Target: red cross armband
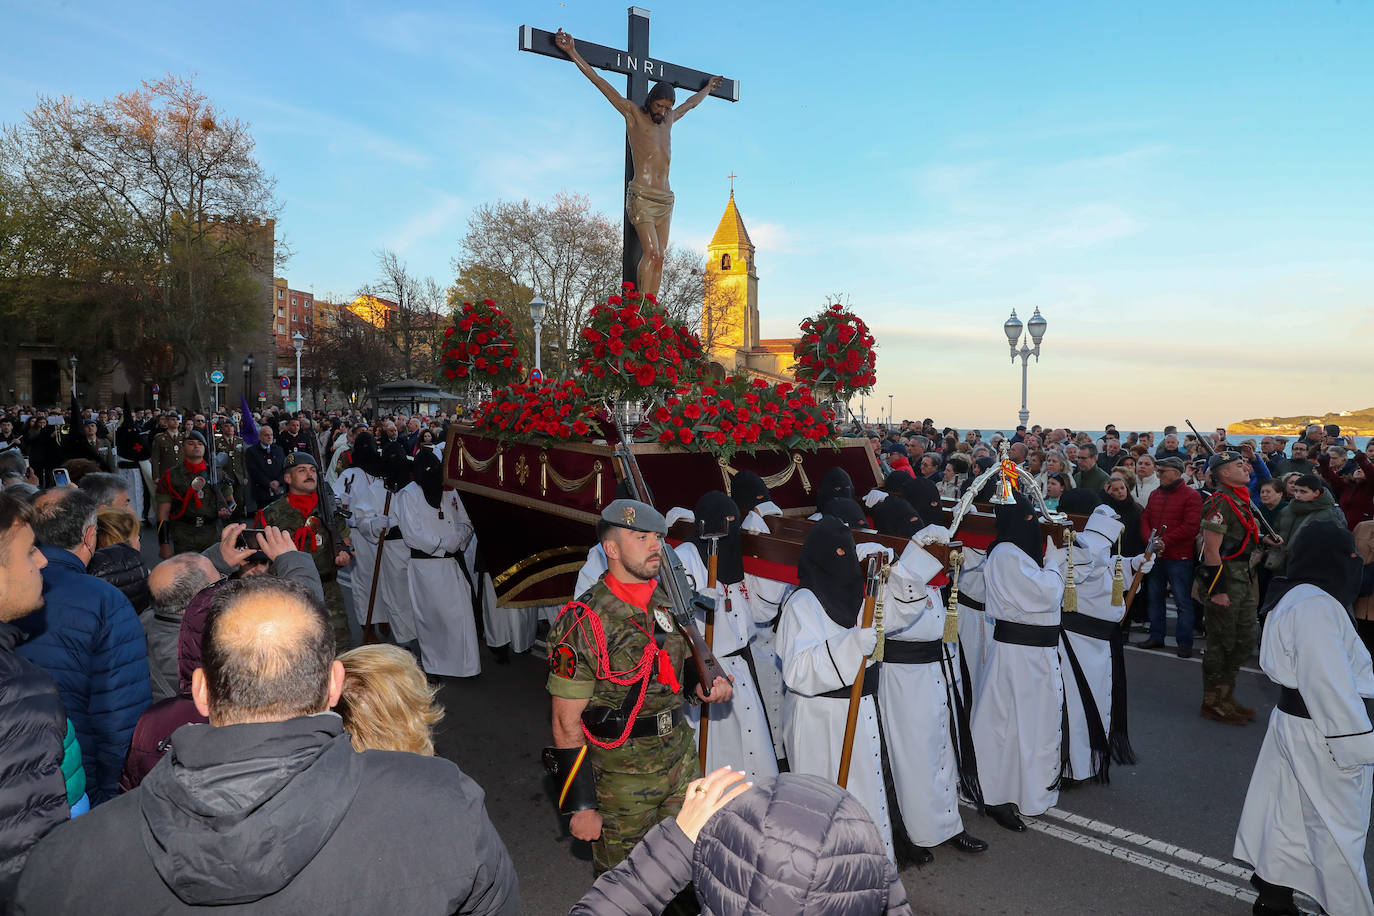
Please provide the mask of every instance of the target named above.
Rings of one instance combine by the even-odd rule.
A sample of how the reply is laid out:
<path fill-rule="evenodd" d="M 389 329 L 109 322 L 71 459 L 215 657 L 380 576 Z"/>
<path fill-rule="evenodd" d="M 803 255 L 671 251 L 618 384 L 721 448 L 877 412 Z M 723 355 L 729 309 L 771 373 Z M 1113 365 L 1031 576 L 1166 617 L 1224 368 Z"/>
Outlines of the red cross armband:
<path fill-rule="evenodd" d="M 584 809 L 595 809 L 599 807 L 591 761 L 589 757 L 589 744 L 574 748 L 545 747 L 542 754 L 542 761 L 546 771 L 553 779 L 554 796 L 560 815 L 570 815 Z"/>

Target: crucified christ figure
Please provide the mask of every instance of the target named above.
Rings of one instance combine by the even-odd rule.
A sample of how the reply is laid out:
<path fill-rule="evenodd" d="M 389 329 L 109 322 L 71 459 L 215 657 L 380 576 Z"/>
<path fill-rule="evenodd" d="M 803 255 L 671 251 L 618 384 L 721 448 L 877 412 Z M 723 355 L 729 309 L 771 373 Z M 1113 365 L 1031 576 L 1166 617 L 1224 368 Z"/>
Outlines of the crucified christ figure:
<path fill-rule="evenodd" d="M 723 77 L 715 76 L 675 109 L 675 93 L 671 84 L 661 81 L 652 86 L 643 107 L 637 106 L 618 92 L 580 56 L 572 36 L 560 29 L 555 37 L 555 43 L 624 117 L 633 160 L 634 176 L 627 186 L 625 203 L 626 211 L 640 241 L 643 253 L 637 269 L 637 287 L 640 292 L 657 296 L 661 284 L 664 254 L 667 249 L 674 197 L 669 185 L 671 150 L 671 131 L 673 124 L 721 85 Z"/>

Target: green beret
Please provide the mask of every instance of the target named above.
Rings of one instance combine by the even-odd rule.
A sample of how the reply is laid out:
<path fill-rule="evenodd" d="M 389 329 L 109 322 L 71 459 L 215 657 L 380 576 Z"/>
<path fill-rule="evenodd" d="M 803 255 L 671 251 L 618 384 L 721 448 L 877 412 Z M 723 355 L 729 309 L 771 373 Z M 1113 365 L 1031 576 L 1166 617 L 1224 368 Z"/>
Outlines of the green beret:
<path fill-rule="evenodd" d="M 285 465 L 285 471 L 300 466 L 309 466 L 313 467 L 318 471 L 318 465 L 313 456 L 308 452 L 296 450 L 287 457 Z"/>
<path fill-rule="evenodd" d="M 616 499 L 604 508 L 600 517 L 606 523 L 631 530 L 667 535 L 667 523 L 665 517 L 650 505 L 639 501 L 628 499 Z"/>

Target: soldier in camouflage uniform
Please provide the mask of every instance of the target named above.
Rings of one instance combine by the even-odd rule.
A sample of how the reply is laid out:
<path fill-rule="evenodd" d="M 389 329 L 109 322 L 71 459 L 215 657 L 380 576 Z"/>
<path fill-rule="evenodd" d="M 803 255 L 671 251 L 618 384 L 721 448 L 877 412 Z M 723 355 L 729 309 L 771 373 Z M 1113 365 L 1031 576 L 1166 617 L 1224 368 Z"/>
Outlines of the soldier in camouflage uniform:
<path fill-rule="evenodd" d="M 298 550 L 311 555 L 321 579 L 326 603 L 341 646 L 348 646 L 347 623 L 341 591 L 336 581 L 337 571 L 351 561 L 350 545 L 345 532 L 344 519 L 330 495 L 319 488 L 319 470 L 311 454 L 297 450 L 288 457 L 283 476 L 288 491 L 256 514 L 256 526 L 261 527 L 276 527 L 291 534 Z"/>
<path fill-rule="evenodd" d="M 217 422 L 216 439 L 216 448 L 224 457 L 223 469 L 224 483 L 225 487 L 232 487 L 235 500 L 239 506 L 246 507 L 248 500 L 248 482 L 245 454 L 245 445 L 242 439 L 237 436 L 234 423 L 226 418 Z"/>
<path fill-rule="evenodd" d="M 593 842 L 593 863 L 598 874 L 618 864 L 654 824 L 679 812 L 689 782 L 701 776 L 694 733 L 681 714 L 685 697 L 681 682 L 689 647 L 674 623 L 667 593 L 659 584 L 660 546 L 667 529 L 665 518 L 647 504 L 621 498 L 605 507 L 597 532 L 610 568 L 584 595 L 564 608 L 549 635 L 550 654 L 547 687 L 553 698 L 554 747 L 545 750 L 545 762 L 559 787 L 559 812 L 571 815 L 570 829 L 574 837 Z M 729 682 L 719 677 L 705 696 L 697 687 L 698 697 L 715 703 L 729 700 Z"/>
<path fill-rule="evenodd" d="M 159 555 L 168 559 L 174 552 L 200 552 L 220 541 L 221 520 L 229 517 L 231 506 L 210 483 L 210 471 L 205 461 L 206 443 L 203 434 L 193 430 L 187 434 L 181 449 L 182 460 L 163 471 L 157 491 Z"/>
<path fill-rule="evenodd" d="M 1217 485 L 1216 492 L 1204 502 L 1202 512 L 1203 556 L 1198 568 L 1198 592 L 1205 605 L 1207 642 L 1202 663 L 1204 694 L 1200 716 L 1229 724 L 1245 724 L 1254 719 L 1254 710 L 1237 703 L 1233 697 L 1237 672 L 1254 648 L 1257 617 L 1257 588 L 1250 562 L 1251 554 L 1263 544 L 1273 546 L 1277 543 L 1261 537 L 1257 514 L 1250 502 L 1248 465 L 1239 453 L 1227 451 L 1213 455 L 1206 466 Z"/>
<path fill-rule="evenodd" d="M 159 430 L 153 438 L 151 465 L 153 480 L 160 483 L 166 473 L 180 461 L 181 438 L 172 418 L 163 415 L 158 421 Z"/>

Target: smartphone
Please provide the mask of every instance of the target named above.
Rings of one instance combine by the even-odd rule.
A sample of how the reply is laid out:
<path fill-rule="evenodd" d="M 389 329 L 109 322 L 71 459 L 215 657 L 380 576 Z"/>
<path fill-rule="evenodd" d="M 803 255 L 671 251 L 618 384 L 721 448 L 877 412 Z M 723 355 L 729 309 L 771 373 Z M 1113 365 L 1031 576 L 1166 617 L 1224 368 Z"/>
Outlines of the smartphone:
<path fill-rule="evenodd" d="M 71 485 L 69 473 L 67 469 L 63 468 L 54 468 L 53 474 L 56 487 L 67 487 Z"/>
<path fill-rule="evenodd" d="M 255 550 L 260 549 L 260 543 L 259 538 L 265 529 L 259 528 L 246 528 L 239 536 L 235 546 L 240 549 Z"/>

